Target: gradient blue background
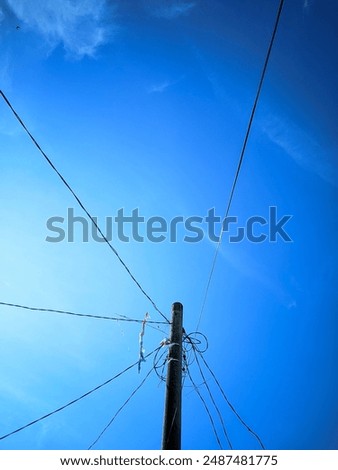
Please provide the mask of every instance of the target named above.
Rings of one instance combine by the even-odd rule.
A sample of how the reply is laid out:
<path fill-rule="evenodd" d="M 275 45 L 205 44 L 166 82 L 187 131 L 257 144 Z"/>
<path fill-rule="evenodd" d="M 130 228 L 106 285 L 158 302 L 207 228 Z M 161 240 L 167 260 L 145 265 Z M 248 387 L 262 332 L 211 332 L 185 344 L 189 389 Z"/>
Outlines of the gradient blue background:
<path fill-rule="evenodd" d="M 223 216 L 279 2 L 270 0 L 208 0 L 68 1 L 1 0 L 0 5 L 0 85 L 39 142 L 99 223 L 123 206 L 127 213 L 137 206 L 144 217 L 205 216 L 210 207 Z M 209 350 L 204 354 L 242 418 L 259 434 L 268 449 L 338 449 L 337 308 L 337 129 L 337 3 L 332 0 L 286 0 L 231 210 L 243 222 L 252 215 L 268 216 L 268 206 L 277 205 L 279 215 L 294 215 L 286 227 L 294 243 L 231 243 L 224 237 L 199 330 L 209 338 Z M 16 122 L 4 102 L 0 103 L 1 226 L 0 301 L 104 315 L 120 314 L 142 319 L 148 310 L 153 320 L 162 320 L 103 243 L 82 243 L 79 230 L 74 243 L 46 243 L 48 217 L 65 217 L 69 206 L 80 216 L 82 212 Z M 21 311 L 0 307 L 0 435 L 5 434 L 77 397 L 137 360 L 139 325 Z M 195 331 L 215 246 L 207 240 L 196 244 L 182 243 L 182 233 L 177 243 L 124 243 L 114 238 L 113 243 L 133 273 L 168 317 L 173 300 L 184 303 L 184 325 L 187 332 Z M 72 407 L 0 443 L 2 449 L 86 449 L 153 365 L 147 360 L 139 376 L 136 369 Z M 109 449 L 155 449 L 160 447 L 165 385 L 152 375 L 94 448 Z M 183 449 L 217 449 L 217 444 L 202 403 L 187 379 L 183 394 Z M 209 377 L 209 384 L 222 411 L 234 449 L 257 449 L 257 442 L 235 420 Z M 151 352 L 168 333 L 147 328 L 144 340 L 146 352 Z M 190 370 L 212 409 L 195 365 Z"/>

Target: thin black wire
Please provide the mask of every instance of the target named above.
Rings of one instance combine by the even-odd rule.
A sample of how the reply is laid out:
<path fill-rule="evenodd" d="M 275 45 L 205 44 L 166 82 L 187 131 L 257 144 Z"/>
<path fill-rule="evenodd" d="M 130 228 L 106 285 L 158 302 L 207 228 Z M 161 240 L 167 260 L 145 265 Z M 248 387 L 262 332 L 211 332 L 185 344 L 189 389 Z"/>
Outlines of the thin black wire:
<path fill-rule="evenodd" d="M 205 386 L 207 390 L 211 400 L 215 408 L 221 423 L 222 429 L 225 437 L 231 450 L 233 449 L 232 443 L 231 442 L 227 431 L 225 425 L 222 415 L 219 408 L 216 403 L 211 391 L 201 367 L 195 348 L 193 349 L 199 371 L 204 382 L 204 386 Z"/>
<path fill-rule="evenodd" d="M 168 349 L 163 349 L 165 350 L 160 350 L 156 352 L 154 359 L 154 369 L 157 376 L 160 380 L 160 382 L 165 382 L 166 380 L 165 368 L 168 361 Z M 187 347 L 187 343 L 191 348 L 191 343 L 186 341 L 186 336 L 184 336 L 182 344 L 182 375 L 183 373 L 182 387 L 183 389 L 188 368 L 194 361 L 194 359 L 189 362 L 188 354 L 189 350 Z M 163 346 L 170 346 L 170 343 L 163 343 Z"/>
<path fill-rule="evenodd" d="M 167 363 L 168 355 L 168 351 L 165 349 L 161 350 L 163 351 L 159 350 L 157 351 L 154 358 L 154 362 L 153 367 L 157 376 L 160 380 L 162 382 L 166 382 L 165 367 Z M 161 351 L 161 354 L 158 353 Z"/>
<path fill-rule="evenodd" d="M 199 354 L 202 360 L 212 376 L 220 391 L 227 404 L 238 419 L 241 423 L 255 438 L 259 443 L 262 449 L 265 450 L 265 447 L 261 439 L 246 423 L 241 417 L 229 400 L 226 395 L 216 376 L 212 370 L 209 366 L 202 354 L 198 351 L 197 351 Z"/>
<path fill-rule="evenodd" d="M 6 103 L 11 110 L 18 121 L 47 162 L 58 176 L 73 196 L 78 204 L 85 213 L 97 230 L 111 250 L 115 255 L 118 259 L 133 281 L 141 291 L 145 297 L 149 300 L 156 311 L 169 323 L 169 321 L 163 313 L 159 309 L 155 303 L 152 299 L 143 288 L 132 273 L 119 254 L 103 233 L 95 220 L 91 215 L 75 192 L 66 180 L 58 170 L 33 136 L 28 129 L 21 118 L 16 111 L 2 90 L 0 90 L 0 93 Z"/>
<path fill-rule="evenodd" d="M 192 350 L 196 363 L 204 383 L 200 385 L 204 385 L 207 391 L 217 413 L 221 424 L 224 435 L 228 443 L 230 449 L 233 449 L 222 415 L 218 406 L 214 398 L 202 369 L 197 355 L 197 351 L 202 355 L 208 348 L 208 340 L 206 336 L 202 333 L 198 332 L 194 332 L 189 334 L 185 334 L 183 339 L 184 349 L 186 354 Z M 189 364 L 187 361 L 187 369 L 193 361 L 191 359 Z M 205 344 L 203 348 L 203 340 Z"/>
<path fill-rule="evenodd" d="M 274 27 L 263 67 L 254 102 L 251 112 L 245 136 L 239 160 L 235 176 L 233 182 L 225 214 L 223 221 L 228 217 L 238 179 L 251 130 L 252 125 L 262 88 L 273 45 L 277 31 L 282 10 L 284 4 L 284 0 L 280 0 L 279 7 L 277 13 Z M 211 281 L 214 271 L 224 232 L 222 227 L 217 245 L 208 279 L 199 317 L 196 329 L 198 331 L 200 324 L 202 315 L 203 315 Z"/>
<path fill-rule="evenodd" d="M 183 339 L 184 345 L 189 344 L 194 353 L 196 361 L 203 379 L 203 383 L 201 385 L 207 385 L 207 381 L 198 360 L 197 353 L 198 353 L 204 364 L 212 376 L 221 393 L 227 404 L 231 410 L 244 427 L 253 435 L 260 445 L 263 450 L 265 450 L 265 447 L 261 439 L 247 424 L 241 417 L 235 408 L 231 403 L 227 397 L 215 374 L 210 367 L 202 354 L 208 349 L 208 342 L 207 338 L 203 333 L 197 332 L 193 332 L 189 334 L 185 334 Z M 205 345 L 202 349 L 200 347 L 204 340 Z M 190 352 L 189 347 L 188 349 L 185 345 L 185 349 Z M 198 339 L 200 335 L 202 339 Z"/>
<path fill-rule="evenodd" d="M 194 349 L 198 350 L 198 352 L 202 353 L 206 352 L 209 347 L 208 339 L 207 339 L 206 335 L 198 331 L 195 331 L 188 334 L 184 333 L 183 341 L 185 345 L 186 352 L 189 352 Z M 203 347 L 200 346 L 203 345 L 203 342 L 205 343 Z M 198 338 L 200 337 L 201 339 Z"/>
<path fill-rule="evenodd" d="M 20 427 L 13 431 L 2 436 L 0 436 L 0 441 L 11 436 L 47 418 L 59 412 L 72 405 L 93 393 L 103 387 L 110 383 L 137 365 L 139 361 L 137 361 L 125 369 L 103 383 L 99 385 L 77 398 L 73 400 L 51 412 Z M 156 352 L 158 348 L 157 348 L 144 357 L 146 358 L 150 356 Z"/>
<path fill-rule="evenodd" d="M 88 448 L 88 450 L 92 449 L 93 447 L 99 440 L 106 431 L 111 425 L 119 414 L 129 402 L 132 398 L 137 392 L 144 384 L 153 371 L 155 367 L 152 367 L 138 386 L 134 390 L 117 411 L 95 440 L 92 443 Z"/>
<path fill-rule="evenodd" d="M 112 317 L 104 316 L 89 314 L 77 313 L 69 311 L 60 310 L 43 308 L 33 307 L 22 305 L 4 302 L 0 302 L 0 305 L 28 310 L 31 311 L 36 311 L 53 313 L 69 315 L 74 316 L 108 320 L 120 322 L 120 321 L 129 322 L 141 323 L 144 321 L 141 319 L 133 319 L 122 315 L 118 317 Z M 163 324 L 167 325 L 167 322 L 163 322 L 157 321 L 147 320 L 147 323 L 156 324 Z"/>
<path fill-rule="evenodd" d="M 185 356 L 185 363 L 187 367 L 188 367 L 194 363 L 196 359 L 194 354 L 191 353 L 195 347 L 199 352 L 203 353 L 207 350 L 209 346 L 207 337 L 203 333 L 196 331 L 188 334 L 184 333 L 183 340 L 183 344 L 184 348 L 183 353 Z M 203 347 L 200 346 L 203 345 L 203 341 L 205 343 Z"/>
<path fill-rule="evenodd" d="M 187 374 L 195 390 L 203 404 L 208 416 L 211 423 L 212 428 L 217 441 L 218 445 L 221 450 L 223 450 L 223 448 L 219 437 L 217 431 L 214 421 L 207 405 L 207 404 L 194 381 L 191 376 L 189 369 L 188 368 L 187 373 Z"/>

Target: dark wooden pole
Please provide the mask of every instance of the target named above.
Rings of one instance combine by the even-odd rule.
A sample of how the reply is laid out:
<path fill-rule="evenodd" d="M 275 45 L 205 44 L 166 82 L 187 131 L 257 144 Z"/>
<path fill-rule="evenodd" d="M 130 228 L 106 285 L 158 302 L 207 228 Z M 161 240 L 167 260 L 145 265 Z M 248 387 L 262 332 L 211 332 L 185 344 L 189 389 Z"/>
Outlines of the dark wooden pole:
<path fill-rule="evenodd" d="M 172 313 L 170 339 L 168 358 L 165 404 L 162 443 L 162 450 L 181 450 L 181 412 L 182 390 L 182 342 L 183 308 L 182 303 L 176 302 L 172 306 Z"/>

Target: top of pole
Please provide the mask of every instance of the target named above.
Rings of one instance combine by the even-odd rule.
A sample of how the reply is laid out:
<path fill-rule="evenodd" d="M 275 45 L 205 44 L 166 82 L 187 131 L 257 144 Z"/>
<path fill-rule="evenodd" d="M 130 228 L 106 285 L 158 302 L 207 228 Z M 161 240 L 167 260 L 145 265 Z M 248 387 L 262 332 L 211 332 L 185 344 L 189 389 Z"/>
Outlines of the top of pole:
<path fill-rule="evenodd" d="M 172 305 L 172 310 L 177 310 L 181 311 L 183 310 L 183 306 L 182 303 L 178 302 L 174 302 Z"/>

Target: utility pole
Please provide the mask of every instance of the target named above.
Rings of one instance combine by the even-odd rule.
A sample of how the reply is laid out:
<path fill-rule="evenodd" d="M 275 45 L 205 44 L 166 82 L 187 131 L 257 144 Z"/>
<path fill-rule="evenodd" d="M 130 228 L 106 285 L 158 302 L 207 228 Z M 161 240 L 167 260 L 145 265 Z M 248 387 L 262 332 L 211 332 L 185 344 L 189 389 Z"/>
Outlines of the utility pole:
<path fill-rule="evenodd" d="M 172 312 L 170 338 L 166 384 L 166 390 L 164 416 L 162 443 L 162 450 L 181 450 L 181 420 L 182 374 L 182 342 L 183 320 L 183 307 L 181 303 L 175 302 L 172 306 Z"/>

